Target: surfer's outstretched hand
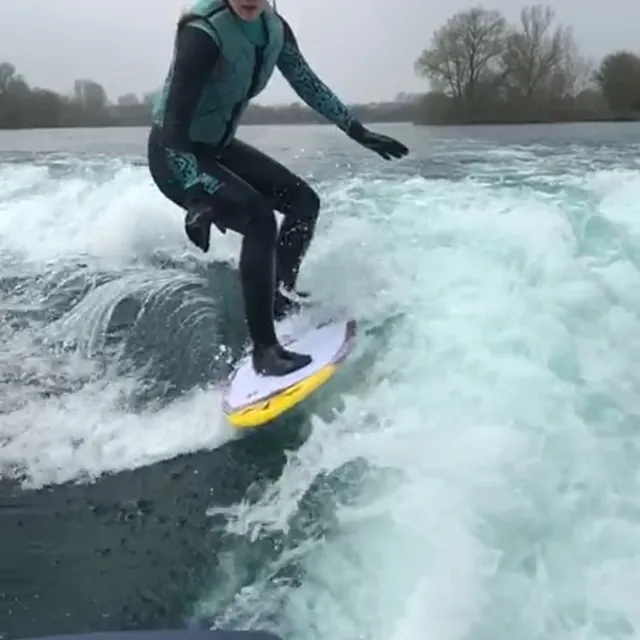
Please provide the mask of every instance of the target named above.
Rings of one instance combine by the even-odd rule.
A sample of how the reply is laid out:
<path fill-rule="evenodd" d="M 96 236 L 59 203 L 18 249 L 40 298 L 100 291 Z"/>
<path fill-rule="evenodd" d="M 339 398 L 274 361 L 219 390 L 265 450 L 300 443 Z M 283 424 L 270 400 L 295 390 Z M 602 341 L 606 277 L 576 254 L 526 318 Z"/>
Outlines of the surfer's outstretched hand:
<path fill-rule="evenodd" d="M 349 129 L 348 134 L 351 139 L 363 146 L 376 153 L 386 160 L 402 158 L 408 154 L 409 150 L 404 144 L 388 136 L 370 131 L 359 122 L 354 122 Z"/>

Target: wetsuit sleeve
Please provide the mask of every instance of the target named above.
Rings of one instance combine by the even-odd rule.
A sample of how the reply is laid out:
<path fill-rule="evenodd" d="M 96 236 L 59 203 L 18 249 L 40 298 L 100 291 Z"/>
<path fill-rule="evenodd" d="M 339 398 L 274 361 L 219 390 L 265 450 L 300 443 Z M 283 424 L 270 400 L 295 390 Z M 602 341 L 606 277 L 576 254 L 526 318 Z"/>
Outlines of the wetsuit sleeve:
<path fill-rule="evenodd" d="M 306 61 L 301 52 L 294 34 L 288 23 L 280 15 L 284 28 L 284 44 L 278 60 L 277 66 L 285 78 L 300 98 L 311 108 L 347 133 L 356 120 L 350 111 L 334 93 L 321 81 Z"/>
<path fill-rule="evenodd" d="M 189 133 L 192 120 L 204 87 L 220 55 L 219 49 L 212 37 L 196 25 L 186 25 L 178 30 L 176 38 L 173 66 L 169 90 L 166 98 L 165 111 L 162 127 L 162 137 L 172 169 L 180 179 L 185 189 L 189 191 L 190 200 L 197 199 L 198 194 L 210 178 L 200 170 Z"/>

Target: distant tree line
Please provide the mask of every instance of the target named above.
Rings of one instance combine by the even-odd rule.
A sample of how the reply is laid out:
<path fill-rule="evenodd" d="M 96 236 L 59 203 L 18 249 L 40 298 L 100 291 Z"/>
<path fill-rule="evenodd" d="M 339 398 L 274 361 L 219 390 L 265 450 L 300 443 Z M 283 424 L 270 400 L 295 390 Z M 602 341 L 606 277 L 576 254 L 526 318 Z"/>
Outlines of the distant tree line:
<path fill-rule="evenodd" d="M 432 35 L 430 47 L 424 50 L 415 62 L 416 73 L 430 82 L 431 92 L 419 95 L 401 94 L 389 102 L 351 105 L 357 116 L 367 122 L 411 122 L 429 124 L 498 123 L 640 119 L 640 57 L 631 51 L 618 51 L 605 56 L 597 67 L 580 53 L 570 28 L 554 24 L 555 12 L 542 4 L 522 8 L 518 24 L 510 24 L 501 13 L 478 6 L 455 14 Z M 154 91 L 140 96 L 129 93 L 111 103 L 104 88 L 94 80 L 76 80 L 70 95 L 62 95 L 50 90 L 30 86 L 10 62 L 0 63 L 0 129 L 50 127 L 148 126 Z M 251 105 L 244 116 L 243 124 L 298 124 L 326 122 L 323 118 L 299 103 L 275 106 Z"/>
<path fill-rule="evenodd" d="M 0 129 L 71 127 L 142 126 L 149 125 L 151 108 L 155 98 L 155 92 L 149 92 L 140 97 L 131 93 L 119 97 L 115 104 L 111 103 L 104 88 L 94 80 L 75 80 L 72 92 L 68 95 L 62 95 L 47 89 L 30 86 L 11 63 L 0 63 Z M 321 117 L 297 102 L 289 105 L 267 106 L 254 104 L 249 107 L 243 119 L 244 124 L 298 124 L 327 122 Z M 353 109 L 362 119 L 386 122 L 415 120 L 418 115 L 419 96 L 400 94 L 393 102 L 353 105 Z"/>
<path fill-rule="evenodd" d="M 418 121 L 430 124 L 608 120 L 640 120 L 640 57 L 631 51 L 618 51 L 605 56 L 598 66 L 581 55 L 570 28 L 562 25 L 554 26 L 554 10 L 542 5 L 532 5 L 521 9 L 519 24 L 509 24 L 500 12 L 477 7 L 456 13 L 433 34 L 430 47 L 424 50 L 415 62 L 415 69 L 419 75 L 429 80 L 433 90 L 423 97 Z"/>

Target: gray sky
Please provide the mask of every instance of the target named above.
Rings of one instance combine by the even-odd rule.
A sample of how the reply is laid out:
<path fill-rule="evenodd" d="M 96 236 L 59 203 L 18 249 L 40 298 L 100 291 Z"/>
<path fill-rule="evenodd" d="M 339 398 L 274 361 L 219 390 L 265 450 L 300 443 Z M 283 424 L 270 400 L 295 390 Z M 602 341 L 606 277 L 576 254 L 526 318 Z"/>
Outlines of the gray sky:
<path fill-rule="evenodd" d="M 170 59 L 174 26 L 181 8 L 190 5 L 189 0 L 0 0 L 0 59 L 13 62 L 30 83 L 63 92 L 71 89 L 74 78 L 90 78 L 102 83 L 112 99 L 126 92 L 143 93 L 161 85 Z M 413 62 L 429 41 L 432 32 L 456 11 L 474 4 L 467 0 L 436 2 L 431 0 L 278 0 L 278 8 L 294 28 L 305 55 L 319 75 L 346 101 L 390 100 L 400 91 L 419 91 L 426 85 L 413 74 Z M 557 10 L 557 20 L 573 26 L 576 38 L 584 53 L 597 58 L 616 48 L 640 49 L 637 32 L 640 21 L 640 4 L 634 0 L 554 0 L 548 3 Z M 295 101 L 295 95 L 278 74 L 260 98 L 263 103 Z M 523 3 L 512 0 L 495 0 L 484 5 L 503 11 L 508 18 L 515 19 Z"/>

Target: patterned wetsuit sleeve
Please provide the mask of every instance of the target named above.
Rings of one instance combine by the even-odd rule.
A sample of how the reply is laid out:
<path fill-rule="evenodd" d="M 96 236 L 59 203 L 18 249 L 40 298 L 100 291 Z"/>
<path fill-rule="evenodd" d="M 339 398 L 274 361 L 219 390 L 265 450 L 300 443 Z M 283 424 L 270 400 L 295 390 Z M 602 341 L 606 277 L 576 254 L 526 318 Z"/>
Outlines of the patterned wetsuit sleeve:
<path fill-rule="evenodd" d="M 172 169 L 186 190 L 206 186 L 212 179 L 200 171 L 196 155 L 192 151 L 193 145 L 189 135 L 192 119 L 204 87 L 219 56 L 219 49 L 213 39 L 201 29 L 196 26 L 187 25 L 179 29 L 176 39 L 174 59 L 169 90 L 166 98 L 165 113 L 162 126 L 163 140 Z"/>
<path fill-rule="evenodd" d="M 299 97 L 311 108 L 346 132 L 355 120 L 349 110 L 335 94 L 322 82 L 311 68 L 301 53 L 296 39 L 288 23 L 281 17 L 284 27 L 284 44 L 278 60 L 278 68 Z"/>

